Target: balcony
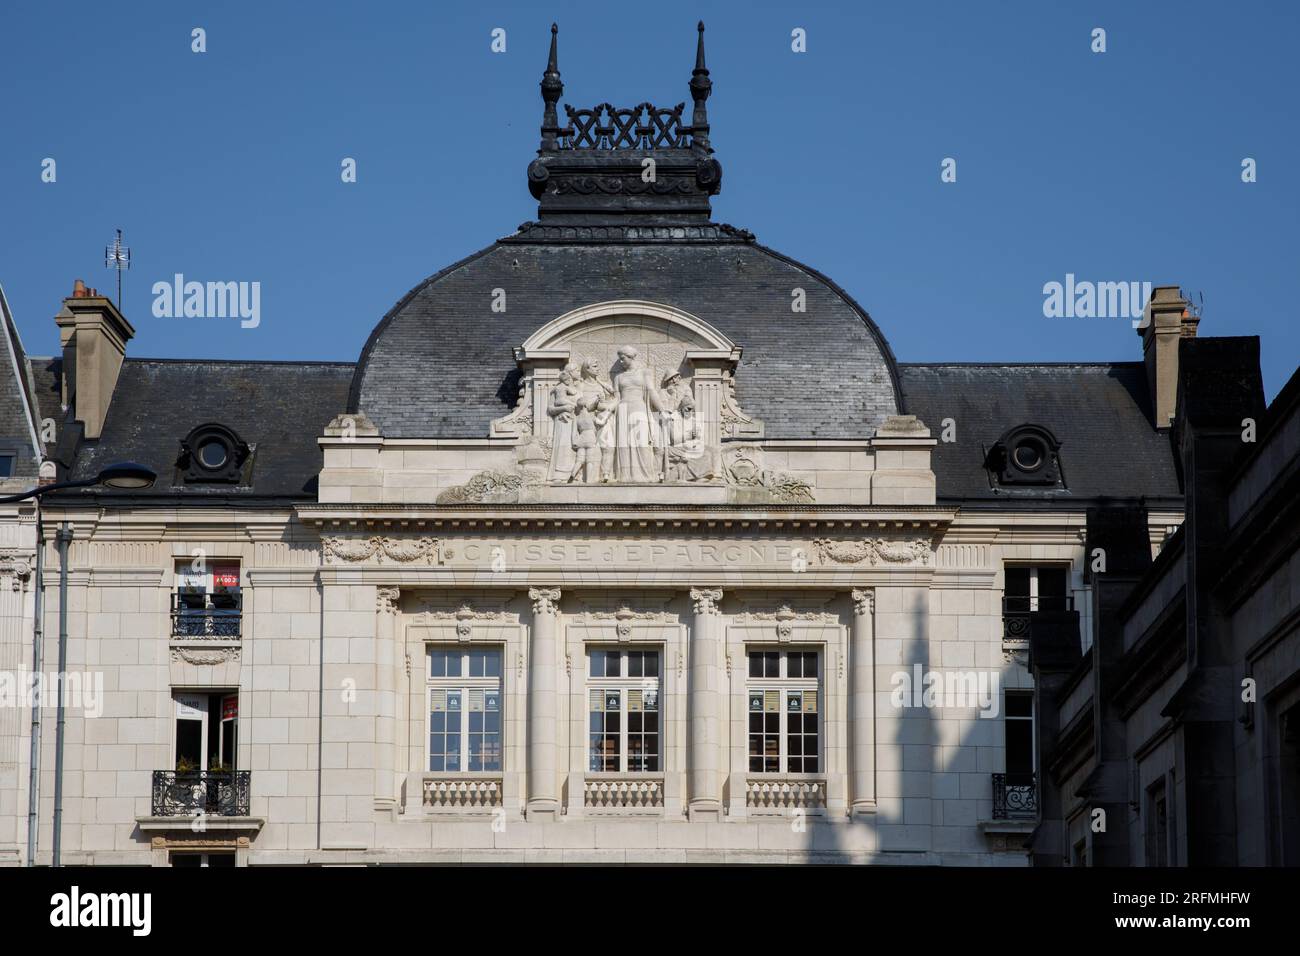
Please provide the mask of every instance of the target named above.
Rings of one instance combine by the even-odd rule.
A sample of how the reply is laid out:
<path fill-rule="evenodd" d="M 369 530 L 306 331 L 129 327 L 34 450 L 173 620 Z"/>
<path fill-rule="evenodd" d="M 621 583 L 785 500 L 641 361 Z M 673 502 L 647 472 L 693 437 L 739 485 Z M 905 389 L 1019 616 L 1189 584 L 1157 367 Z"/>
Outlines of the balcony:
<path fill-rule="evenodd" d="M 781 777 L 752 776 L 746 780 L 746 808 L 750 814 L 784 814 L 795 810 L 818 813 L 825 811 L 827 795 L 825 779 L 799 776 Z"/>
<path fill-rule="evenodd" d="M 1046 596 L 1042 595 L 1032 597 L 1021 595 L 1015 596 L 1007 595 L 1002 598 L 1003 636 L 1004 647 L 1028 649 L 1035 620 L 1057 619 L 1067 615 L 1076 621 L 1075 629 L 1077 633 L 1077 617 L 1074 612 L 1073 595 Z"/>
<path fill-rule="evenodd" d="M 993 773 L 992 778 L 993 810 L 992 815 L 994 820 L 1036 820 L 1038 815 L 1038 806 L 1036 782 L 1033 774 L 1015 774 Z"/>
<path fill-rule="evenodd" d="M 171 633 L 173 638 L 192 640 L 238 641 L 241 637 L 241 596 L 238 588 L 218 588 L 211 593 L 199 588 L 182 588 L 172 596 L 171 609 L 172 628 Z"/>
<path fill-rule="evenodd" d="M 486 772 L 482 773 L 426 773 L 413 775 L 417 780 L 421 795 L 421 804 L 425 813 L 490 813 L 504 806 L 503 778 L 501 773 Z"/>
<path fill-rule="evenodd" d="M 156 818 L 209 816 L 216 817 L 249 817 L 250 811 L 251 771 L 154 771 L 152 790 L 152 816 Z"/>
<path fill-rule="evenodd" d="M 608 774 L 586 777 L 584 781 L 583 801 L 585 813 L 662 814 L 664 807 L 664 780 L 662 774 L 631 774 Z"/>

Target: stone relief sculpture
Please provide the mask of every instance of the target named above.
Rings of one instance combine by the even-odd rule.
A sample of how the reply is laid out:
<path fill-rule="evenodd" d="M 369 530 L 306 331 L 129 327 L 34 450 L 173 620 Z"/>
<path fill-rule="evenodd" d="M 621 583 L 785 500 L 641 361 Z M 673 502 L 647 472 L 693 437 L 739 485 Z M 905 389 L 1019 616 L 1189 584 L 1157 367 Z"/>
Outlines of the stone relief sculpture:
<path fill-rule="evenodd" d="M 579 383 L 583 401 L 591 412 L 594 427 L 596 444 L 596 480 L 609 480 L 613 471 L 614 447 L 614 410 L 617 403 L 613 387 L 601 380 L 599 363 L 592 358 L 582 364 Z M 592 482 L 591 468 L 586 468 L 583 481 Z"/>
<path fill-rule="evenodd" d="M 660 429 L 654 427 L 663 405 L 650 370 L 637 362 L 638 352 L 634 346 L 623 346 L 618 351 L 618 366 L 613 378 L 613 386 L 618 400 L 614 418 L 614 480 L 624 483 L 652 483 L 661 480 L 662 472 L 656 457 L 656 450 L 662 440 Z"/>
<path fill-rule="evenodd" d="M 593 304 L 551 320 L 513 350 L 519 370 L 519 396 L 513 411 L 491 423 L 490 436 L 515 440 L 514 470 L 482 472 L 438 495 L 438 504 L 479 503 L 539 500 L 563 485 L 717 484 L 733 488 L 747 500 L 796 503 L 813 501 L 811 485 L 797 477 L 763 467 L 760 447 L 750 444 L 739 462 L 729 453 L 731 446 L 763 439 L 763 422 L 745 413 L 736 399 L 735 374 L 743 351 L 705 321 L 663 304 L 628 300 Z"/>
<path fill-rule="evenodd" d="M 665 480 L 692 481 L 712 481 L 718 477 L 720 467 L 718 449 L 705 445 L 701 429 L 695 414 L 695 404 L 693 398 L 687 396 L 682 398 L 678 409 L 667 420 L 670 430 L 666 451 Z"/>
<path fill-rule="evenodd" d="M 915 564 L 924 565 L 931 562 L 933 553 L 930 541 L 924 537 L 905 541 L 888 540 L 884 538 L 868 539 L 856 542 L 839 542 L 819 537 L 812 542 L 818 554 L 820 563 L 851 564 L 867 563 L 874 566 L 881 563 L 890 564 Z"/>
<path fill-rule="evenodd" d="M 547 474 L 547 481 L 569 480 L 574 473 L 575 453 L 573 440 L 574 434 L 574 424 L 582 394 L 576 383 L 578 368 L 570 364 L 561 371 L 559 383 L 551 389 L 546 413 L 553 419 L 551 464 Z"/>

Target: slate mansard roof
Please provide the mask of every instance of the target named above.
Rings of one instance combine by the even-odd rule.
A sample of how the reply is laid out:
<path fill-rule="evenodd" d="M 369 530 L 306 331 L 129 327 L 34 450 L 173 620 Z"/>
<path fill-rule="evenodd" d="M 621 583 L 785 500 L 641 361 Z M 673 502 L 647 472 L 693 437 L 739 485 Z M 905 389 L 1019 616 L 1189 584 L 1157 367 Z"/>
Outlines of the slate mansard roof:
<path fill-rule="evenodd" d="M 122 460 L 139 461 L 155 470 L 160 478 L 149 494 L 183 493 L 199 499 L 312 498 L 323 458 L 317 442 L 327 423 L 343 409 L 354 366 L 350 363 L 127 359 L 122 368 L 100 439 L 84 444 L 70 473 L 73 479 L 92 477 L 105 465 Z M 197 425 L 215 421 L 230 427 L 254 449 L 250 486 L 172 486 L 181 440 Z"/>
<path fill-rule="evenodd" d="M 1004 501 L 1026 498 L 1062 501 L 1100 497 L 1177 498 L 1182 494 L 1169 434 L 1154 429 L 1145 367 L 1142 362 L 1059 364 L 900 364 L 905 409 L 925 421 L 935 438 L 941 435 L 945 418 L 953 420 L 956 441 L 941 441 L 933 448 L 932 461 L 940 501 Z M 1048 427 L 1059 441 L 1065 490 L 1008 493 L 994 488 L 984 464 L 986 454 L 1005 432 L 1024 423 Z"/>
<path fill-rule="evenodd" d="M 850 298 L 814 271 L 753 242 L 629 244 L 516 243 L 506 239 L 418 285 L 378 326 L 361 355 L 348 410 L 364 412 L 388 437 L 483 438 L 492 419 L 508 413 L 517 399 L 517 372 L 511 351 L 545 323 L 581 306 L 618 299 L 643 299 L 674 306 L 702 318 L 744 349 L 735 380 L 740 406 L 766 423 L 766 437 L 773 439 L 848 439 L 869 436 L 887 416 L 899 413 L 897 371 L 887 344 L 869 318 Z M 806 313 L 792 312 L 792 290 L 806 293 Z M 506 311 L 491 311 L 493 289 L 505 290 Z"/>

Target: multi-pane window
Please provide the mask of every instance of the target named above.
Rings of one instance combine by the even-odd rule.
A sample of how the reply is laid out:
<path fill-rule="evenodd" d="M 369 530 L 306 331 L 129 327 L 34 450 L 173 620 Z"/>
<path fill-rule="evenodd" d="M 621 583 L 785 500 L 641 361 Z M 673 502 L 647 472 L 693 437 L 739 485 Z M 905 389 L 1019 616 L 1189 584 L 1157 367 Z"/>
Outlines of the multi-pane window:
<path fill-rule="evenodd" d="M 180 637 L 239 638 L 241 609 L 240 566 L 237 561 L 223 560 L 209 561 L 197 559 L 177 562 L 176 568 L 176 592 L 172 598 L 172 635 Z"/>
<path fill-rule="evenodd" d="M 589 769 L 593 772 L 655 773 L 660 771 L 661 727 L 659 698 L 660 678 L 660 653 L 656 650 L 591 649 L 587 651 L 589 684 Z"/>
<path fill-rule="evenodd" d="M 1049 566 L 1038 567 L 1008 566 L 1005 570 L 1005 608 L 1008 613 L 1026 613 L 1040 611 L 1061 611 L 1070 609 L 1070 596 L 1068 578 L 1068 568 Z"/>
<path fill-rule="evenodd" d="M 813 651 L 765 651 L 748 652 L 748 711 L 749 769 L 751 773 L 820 773 L 820 695 L 818 654 Z"/>
<path fill-rule="evenodd" d="M 429 646 L 428 650 L 429 734 L 429 770 L 445 772 L 489 772 L 502 770 L 501 650 L 497 648 L 470 648 Z"/>

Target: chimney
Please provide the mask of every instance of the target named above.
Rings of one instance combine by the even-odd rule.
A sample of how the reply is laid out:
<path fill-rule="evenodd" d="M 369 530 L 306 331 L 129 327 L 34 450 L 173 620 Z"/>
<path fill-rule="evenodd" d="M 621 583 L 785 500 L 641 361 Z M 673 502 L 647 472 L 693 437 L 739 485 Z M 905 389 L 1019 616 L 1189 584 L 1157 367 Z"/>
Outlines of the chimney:
<path fill-rule="evenodd" d="M 1154 289 L 1147 307 L 1143 323 L 1138 330 L 1142 338 L 1145 363 L 1155 426 L 1160 429 L 1169 429 L 1175 413 L 1177 397 L 1179 341 L 1183 338 L 1195 338 L 1199 317 L 1191 312 L 1190 306 L 1178 286 L 1161 286 Z"/>
<path fill-rule="evenodd" d="M 74 407 L 74 418 L 84 423 L 84 438 L 95 439 L 100 437 L 125 353 L 126 343 L 134 336 L 134 329 L 110 300 L 77 279 L 70 297 L 64 299 L 62 310 L 55 316 L 63 352 L 62 403 Z"/>

